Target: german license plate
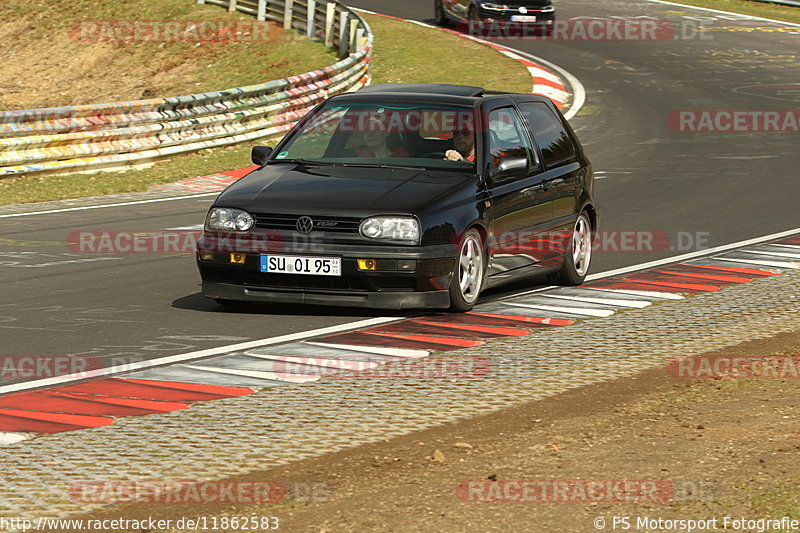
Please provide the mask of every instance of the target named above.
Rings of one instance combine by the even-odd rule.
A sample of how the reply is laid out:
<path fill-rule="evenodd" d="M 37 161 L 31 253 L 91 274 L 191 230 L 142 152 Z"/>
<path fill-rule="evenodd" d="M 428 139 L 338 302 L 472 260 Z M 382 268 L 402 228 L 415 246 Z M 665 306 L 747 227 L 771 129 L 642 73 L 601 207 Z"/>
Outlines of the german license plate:
<path fill-rule="evenodd" d="M 341 258 L 337 257 L 301 256 L 273 255 L 260 255 L 260 272 L 265 273 L 298 274 L 311 275 L 334 276 L 341 276 Z"/>
<path fill-rule="evenodd" d="M 522 15 L 513 15 L 510 17 L 512 22 L 536 22 L 537 18 L 536 16 Z"/>

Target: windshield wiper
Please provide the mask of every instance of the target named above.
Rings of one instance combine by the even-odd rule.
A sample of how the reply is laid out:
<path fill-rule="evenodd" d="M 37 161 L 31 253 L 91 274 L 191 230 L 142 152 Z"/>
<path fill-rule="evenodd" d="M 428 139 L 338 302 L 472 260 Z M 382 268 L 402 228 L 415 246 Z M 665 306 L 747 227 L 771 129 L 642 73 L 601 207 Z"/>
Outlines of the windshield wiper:
<path fill-rule="evenodd" d="M 402 169 L 427 170 L 423 167 L 408 165 L 393 165 L 385 163 L 375 163 L 371 164 L 367 163 L 339 163 L 337 164 L 346 167 L 373 168 L 385 168 Z"/>
<path fill-rule="evenodd" d="M 304 164 L 323 165 L 330 166 L 335 165 L 334 163 L 322 161 L 317 161 L 308 159 L 300 158 L 288 158 L 286 159 L 275 159 L 268 161 L 268 164 L 277 163 L 299 163 Z"/>

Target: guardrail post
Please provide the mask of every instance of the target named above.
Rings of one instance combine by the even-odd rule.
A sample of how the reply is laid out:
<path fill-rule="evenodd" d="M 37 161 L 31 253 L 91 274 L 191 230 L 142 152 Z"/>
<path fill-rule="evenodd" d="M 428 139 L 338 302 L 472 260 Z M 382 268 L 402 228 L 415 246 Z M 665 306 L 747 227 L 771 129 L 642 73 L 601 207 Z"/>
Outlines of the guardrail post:
<path fill-rule="evenodd" d="M 257 20 L 262 22 L 266 20 L 267 0 L 258 0 L 257 16 Z"/>
<path fill-rule="evenodd" d="M 350 16 L 348 12 L 342 11 L 340 14 L 340 27 L 339 56 L 343 58 L 347 56 L 349 51 L 349 24 Z"/>
<path fill-rule="evenodd" d="M 229 4 L 228 9 L 229 12 L 233 12 L 236 11 L 237 5 L 237 0 L 229 0 Z"/>
<path fill-rule="evenodd" d="M 307 0 L 307 20 L 306 35 L 309 37 L 313 37 L 315 32 L 316 6 L 316 0 Z"/>
<path fill-rule="evenodd" d="M 332 49 L 334 40 L 333 37 L 333 29 L 335 21 L 336 6 L 335 3 L 328 3 L 327 6 L 325 28 L 325 46 Z"/>
<path fill-rule="evenodd" d="M 357 32 L 360 21 L 355 17 L 350 18 L 349 31 L 349 50 L 353 51 L 357 50 L 358 45 L 357 36 Z"/>
<path fill-rule="evenodd" d="M 284 30 L 291 30 L 292 28 L 293 4 L 293 0 L 285 0 L 284 19 Z"/>
<path fill-rule="evenodd" d="M 365 30 L 362 28 L 358 28 L 356 34 L 356 51 L 360 51 L 364 48 L 365 40 Z"/>

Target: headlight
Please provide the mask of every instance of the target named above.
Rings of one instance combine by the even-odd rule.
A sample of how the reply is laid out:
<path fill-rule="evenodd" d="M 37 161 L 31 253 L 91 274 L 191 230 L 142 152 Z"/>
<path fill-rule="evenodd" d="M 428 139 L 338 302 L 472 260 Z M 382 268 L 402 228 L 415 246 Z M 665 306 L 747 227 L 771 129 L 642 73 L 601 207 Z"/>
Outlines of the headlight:
<path fill-rule="evenodd" d="M 483 3 L 481 7 L 486 9 L 493 10 L 505 10 L 507 6 L 499 4 L 489 3 Z"/>
<path fill-rule="evenodd" d="M 551 6 L 546 6 L 541 9 L 541 12 L 551 12 L 555 11 L 555 10 L 554 6 L 550 5 Z"/>
<path fill-rule="evenodd" d="M 254 217 L 249 213 L 243 210 L 234 208 L 212 208 L 208 214 L 205 226 L 205 230 L 210 231 L 246 231 L 252 228 L 254 221 Z"/>
<path fill-rule="evenodd" d="M 361 222 L 359 229 L 362 236 L 368 239 L 374 239 L 419 242 L 419 225 L 416 219 L 411 217 L 372 217 L 366 219 Z"/>

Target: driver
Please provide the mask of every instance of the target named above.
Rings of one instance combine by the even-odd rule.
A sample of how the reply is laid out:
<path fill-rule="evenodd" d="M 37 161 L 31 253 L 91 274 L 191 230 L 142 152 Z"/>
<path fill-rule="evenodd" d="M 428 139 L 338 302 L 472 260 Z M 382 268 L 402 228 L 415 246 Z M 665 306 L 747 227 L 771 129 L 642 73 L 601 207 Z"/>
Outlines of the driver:
<path fill-rule="evenodd" d="M 453 143 L 455 149 L 447 150 L 444 159 L 452 161 L 456 161 L 475 162 L 475 137 L 473 129 L 470 126 L 466 125 L 452 131 Z"/>
<path fill-rule="evenodd" d="M 363 136 L 364 142 L 366 146 L 356 147 L 356 152 L 359 157 L 382 158 L 405 158 L 409 157 L 408 152 L 401 146 L 390 148 L 388 144 L 388 134 L 383 121 L 376 117 L 373 117 L 368 120 Z"/>

